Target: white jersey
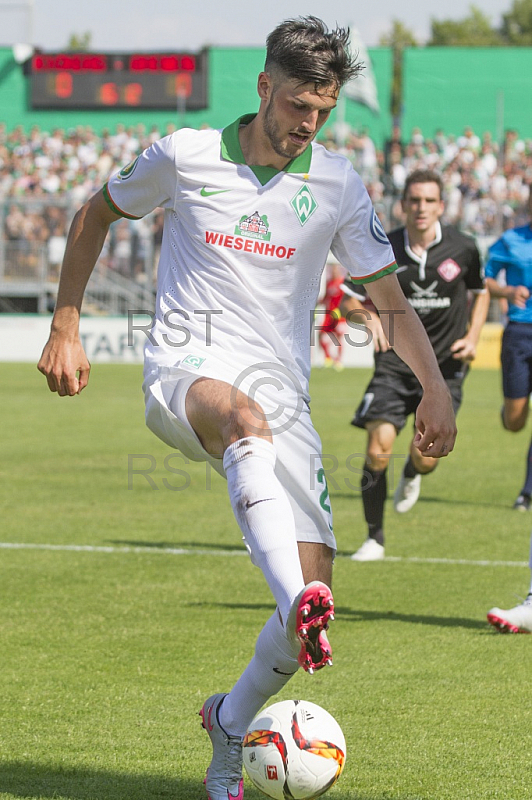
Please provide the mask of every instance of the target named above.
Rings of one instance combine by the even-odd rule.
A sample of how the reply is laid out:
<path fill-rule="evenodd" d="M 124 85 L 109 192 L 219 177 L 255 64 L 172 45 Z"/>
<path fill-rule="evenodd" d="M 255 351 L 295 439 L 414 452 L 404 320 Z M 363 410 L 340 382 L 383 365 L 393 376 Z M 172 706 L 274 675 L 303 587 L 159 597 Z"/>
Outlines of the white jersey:
<path fill-rule="evenodd" d="M 137 160 L 110 179 L 103 192 L 114 211 L 128 218 L 140 218 L 157 207 L 165 208 L 164 232 L 159 266 L 156 318 L 145 348 L 145 374 L 176 365 L 234 383 L 234 376 L 261 365 L 278 365 L 299 388 L 297 394 L 307 396 L 310 371 L 310 346 L 314 344 L 313 319 L 322 272 L 330 249 L 355 281 L 366 283 L 396 269 L 394 255 L 363 184 L 347 159 L 314 143 L 283 170 L 245 165 L 237 130 L 254 117 L 246 115 L 222 131 L 183 129 L 152 144 Z"/>

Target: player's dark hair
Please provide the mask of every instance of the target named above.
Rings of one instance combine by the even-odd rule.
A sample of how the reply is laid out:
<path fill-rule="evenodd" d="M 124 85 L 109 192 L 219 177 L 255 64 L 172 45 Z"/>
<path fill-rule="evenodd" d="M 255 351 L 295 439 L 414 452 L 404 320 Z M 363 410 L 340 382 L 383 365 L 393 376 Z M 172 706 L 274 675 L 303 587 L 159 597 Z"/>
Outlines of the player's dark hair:
<path fill-rule="evenodd" d="M 270 74 L 281 73 L 283 77 L 298 80 L 301 84 L 310 83 L 314 84 L 317 91 L 333 84 L 338 90 L 349 80 L 357 75 L 365 66 L 349 53 L 349 29 L 337 27 L 330 32 L 324 22 L 317 17 L 309 16 L 284 20 L 267 36 L 267 50 L 264 70 Z"/>
<path fill-rule="evenodd" d="M 415 170 L 407 176 L 404 187 L 402 196 L 403 200 L 406 198 L 410 185 L 416 183 L 435 183 L 439 186 L 440 199 L 443 199 L 443 182 L 440 174 L 434 170 L 426 169 L 419 169 Z"/>

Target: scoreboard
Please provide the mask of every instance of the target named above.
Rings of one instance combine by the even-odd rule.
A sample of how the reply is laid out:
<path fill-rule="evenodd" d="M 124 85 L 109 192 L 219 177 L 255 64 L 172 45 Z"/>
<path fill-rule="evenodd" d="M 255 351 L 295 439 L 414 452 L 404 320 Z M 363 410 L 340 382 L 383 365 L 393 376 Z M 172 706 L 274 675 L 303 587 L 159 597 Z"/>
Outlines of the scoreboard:
<path fill-rule="evenodd" d="M 31 107 L 35 109 L 100 109 L 104 108 L 175 109 L 199 110 L 207 107 L 207 81 L 208 59 L 206 49 L 196 53 L 77 53 L 71 52 L 35 53 L 29 62 L 30 92 Z"/>

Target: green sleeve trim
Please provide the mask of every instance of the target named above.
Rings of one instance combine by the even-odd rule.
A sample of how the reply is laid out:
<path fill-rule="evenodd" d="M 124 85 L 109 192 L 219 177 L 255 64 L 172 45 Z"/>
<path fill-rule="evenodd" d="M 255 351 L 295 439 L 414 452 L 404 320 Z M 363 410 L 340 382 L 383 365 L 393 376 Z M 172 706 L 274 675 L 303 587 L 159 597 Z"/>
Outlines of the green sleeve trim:
<path fill-rule="evenodd" d="M 138 220 L 142 217 L 131 215 L 125 212 L 118 207 L 114 202 L 109 193 L 108 188 L 108 183 L 106 183 L 103 188 L 103 195 L 106 202 L 110 209 L 116 214 L 122 217 L 132 220 Z"/>
<path fill-rule="evenodd" d="M 362 278 L 354 277 L 350 274 L 350 279 L 354 284 L 359 285 L 370 283 L 396 271 L 398 266 L 395 261 L 390 264 L 382 268 L 376 272 Z"/>

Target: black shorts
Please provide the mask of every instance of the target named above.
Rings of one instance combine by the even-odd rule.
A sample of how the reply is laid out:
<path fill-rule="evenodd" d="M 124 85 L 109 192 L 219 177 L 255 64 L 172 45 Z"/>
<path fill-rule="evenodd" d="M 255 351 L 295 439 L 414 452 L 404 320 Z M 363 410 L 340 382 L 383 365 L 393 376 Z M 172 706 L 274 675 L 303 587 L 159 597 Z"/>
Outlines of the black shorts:
<path fill-rule="evenodd" d="M 356 411 L 351 424 L 364 429 L 368 423 L 377 420 L 381 420 L 392 423 L 398 432 L 402 430 L 409 415 L 415 413 L 423 395 L 422 387 L 413 373 L 406 374 L 391 370 L 380 364 L 377 357 L 375 372 Z M 440 366 L 451 395 L 454 411 L 456 415 L 462 402 L 462 385 L 469 369 L 468 365 L 454 359 L 449 359 Z"/>
<path fill-rule="evenodd" d="M 510 399 L 524 398 L 532 394 L 532 323 L 523 323 L 509 322 L 503 333 L 501 355 L 503 390 L 504 397 Z"/>

